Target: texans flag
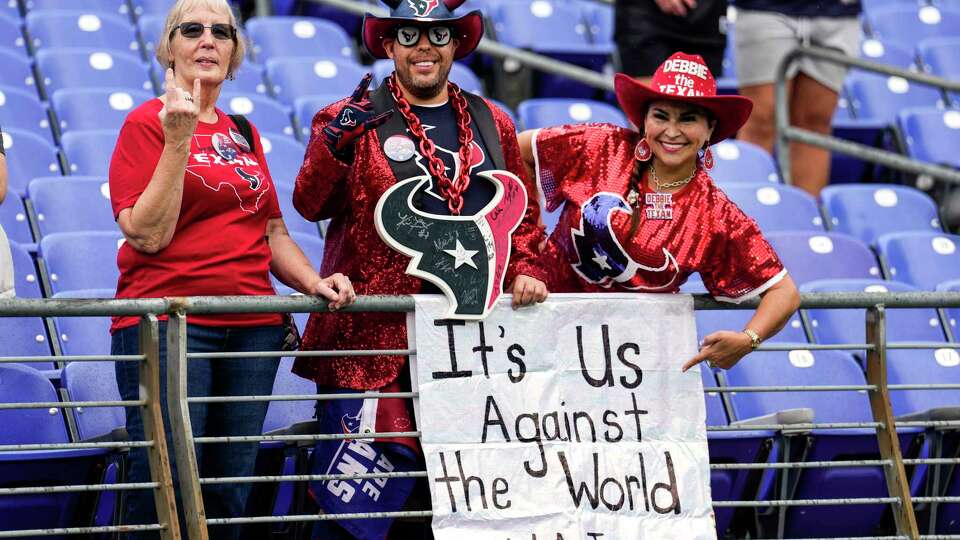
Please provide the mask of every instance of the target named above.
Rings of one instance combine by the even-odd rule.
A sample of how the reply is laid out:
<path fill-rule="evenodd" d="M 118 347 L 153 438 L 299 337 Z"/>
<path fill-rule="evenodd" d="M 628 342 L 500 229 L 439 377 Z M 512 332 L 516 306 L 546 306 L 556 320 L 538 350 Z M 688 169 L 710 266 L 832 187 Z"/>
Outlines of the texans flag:
<path fill-rule="evenodd" d="M 362 439 L 320 440 L 315 445 L 310 464 L 310 474 L 363 474 L 379 472 L 408 472 L 416 469 L 416 453 L 407 445 L 391 442 L 378 442 Z M 324 513 L 333 514 L 401 511 L 414 487 L 415 478 L 368 478 L 353 480 L 314 481 L 309 483 L 309 492 Z M 378 411 L 378 403 L 392 401 L 386 405 L 405 407 L 400 399 L 383 400 L 369 399 L 342 399 L 322 402 L 319 413 L 320 433 L 358 433 L 370 431 L 406 431 L 410 429 L 397 429 L 407 419 L 405 410 L 397 416 L 388 411 Z M 355 538 L 361 540 L 384 540 L 391 526 L 392 518 L 337 520 L 338 524 Z M 350 393 L 349 389 L 337 389 L 336 392 Z M 388 418 L 391 424 L 383 425 Z"/>

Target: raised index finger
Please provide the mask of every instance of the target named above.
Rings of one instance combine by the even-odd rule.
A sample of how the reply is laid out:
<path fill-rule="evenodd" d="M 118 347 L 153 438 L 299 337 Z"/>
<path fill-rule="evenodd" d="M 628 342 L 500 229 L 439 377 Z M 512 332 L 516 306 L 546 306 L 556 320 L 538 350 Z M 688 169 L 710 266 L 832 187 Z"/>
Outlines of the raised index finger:
<path fill-rule="evenodd" d="M 372 80 L 372 73 L 367 72 L 363 78 L 356 88 L 351 96 L 351 101 L 356 102 L 362 100 L 365 96 L 366 91 L 369 85 Z"/>

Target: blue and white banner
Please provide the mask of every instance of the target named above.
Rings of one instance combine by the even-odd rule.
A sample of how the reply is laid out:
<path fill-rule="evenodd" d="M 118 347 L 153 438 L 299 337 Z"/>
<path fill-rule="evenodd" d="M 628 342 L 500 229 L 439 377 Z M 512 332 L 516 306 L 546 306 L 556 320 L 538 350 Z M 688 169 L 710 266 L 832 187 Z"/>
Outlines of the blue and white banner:
<path fill-rule="evenodd" d="M 418 351 L 413 379 L 419 390 L 418 417 L 432 498 L 436 540 L 568 540 L 650 538 L 716 539 L 710 493 L 704 400 L 699 370 L 681 373 L 682 364 L 697 353 L 692 297 L 681 295 L 607 294 L 597 295 L 553 295 L 545 304 L 513 310 L 504 298 L 483 322 L 441 319 L 449 307 L 442 296 L 416 296 L 416 312 L 407 316 L 411 345 Z"/>

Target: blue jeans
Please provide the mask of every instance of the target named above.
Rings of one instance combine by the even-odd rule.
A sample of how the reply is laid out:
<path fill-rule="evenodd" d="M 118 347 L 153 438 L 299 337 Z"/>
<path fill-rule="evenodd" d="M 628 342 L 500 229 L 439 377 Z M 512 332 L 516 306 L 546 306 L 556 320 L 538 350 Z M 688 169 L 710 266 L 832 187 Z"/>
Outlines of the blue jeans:
<path fill-rule="evenodd" d="M 227 359 L 192 359 L 188 361 L 188 397 L 238 395 L 271 395 L 280 358 L 231 358 Z M 190 403 L 189 409 L 194 436 L 261 435 L 268 402 L 241 402 L 237 403 Z M 282 343 L 282 327 L 223 328 L 187 325 L 187 352 L 218 352 L 279 351 Z M 195 447 L 200 477 L 249 476 L 253 474 L 258 448 L 258 443 L 200 444 Z M 202 489 L 206 516 L 210 518 L 226 518 L 242 516 L 251 484 L 204 485 Z M 123 524 L 144 524 L 157 522 L 152 490 L 132 490 L 124 492 Z M 159 323 L 160 367 L 160 398 L 173 478 L 176 486 L 177 474 L 168 411 L 166 381 L 166 321 Z M 115 367 L 120 394 L 124 400 L 139 400 L 139 364 L 135 362 L 116 362 Z M 139 354 L 139 327 L 133 326 L 115 332 L 112 337 L 111 355 Z M 147 482 L 151 480 L 146 448 L 134 448 L 129 452 L 127 482 Z M 126 428 L 132 440 L 144 440 L 144 430 L 139 408 L 127 408 Z M 209 527 L 210 538 L 239 538 L 240 527 L 219 525 Z M 177 489 L 177 506 L 180 511 L 181 533 L 186 536 L 180 494 Z M 131 535 L 127 538 L 159 538 L 156 532 Z"/>

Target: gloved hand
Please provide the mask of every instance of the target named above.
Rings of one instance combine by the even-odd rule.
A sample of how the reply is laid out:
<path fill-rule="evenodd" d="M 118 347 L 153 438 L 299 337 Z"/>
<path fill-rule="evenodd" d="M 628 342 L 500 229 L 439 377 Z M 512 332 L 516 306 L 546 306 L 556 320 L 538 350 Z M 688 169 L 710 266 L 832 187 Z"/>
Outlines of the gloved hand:
<path fill-rule="evenodd" d="M 372 74 L 368 73 L 363 78 L 351 96 L 350 100 L 341 111 L 323 130 L 323 134 L 326 144 L 337 157 L 346 162 L 353 162 L 353 146 L 356 140 L 368 131 L 376 128 L 386 122 L 394 114 L 392 110 L 373 116 L 373 106 L 368 97 L 367 89 L 372 79 Z"/>

